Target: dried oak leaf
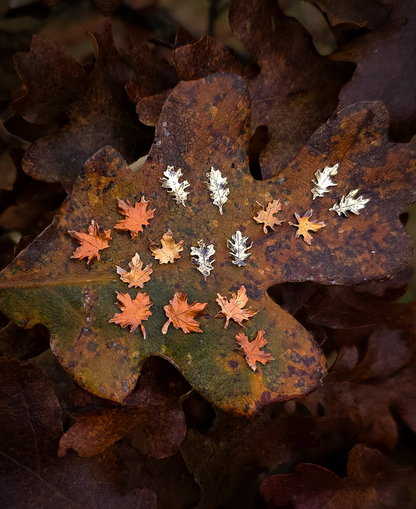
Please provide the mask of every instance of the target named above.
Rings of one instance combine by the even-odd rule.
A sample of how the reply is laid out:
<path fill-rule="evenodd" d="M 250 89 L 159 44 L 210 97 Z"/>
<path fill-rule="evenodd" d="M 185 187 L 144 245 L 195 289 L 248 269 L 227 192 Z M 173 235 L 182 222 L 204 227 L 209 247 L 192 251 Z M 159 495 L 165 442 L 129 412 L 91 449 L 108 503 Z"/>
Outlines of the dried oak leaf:
<path fill-rule="evenodd" d="M 298 465 L 292 474 L 278 474 L 265 479 L 260 486 L 260 492 L 266 501 L 278 506 L 291 504 L 295 509 L 349 509 L 353 507 L 359 507 L 363 509 L 380 509 L 395 508 L 408 509 L 412 508 L 412 503 L 409 489 L 412 473 L 411 469 L 399 469 L 377 450 L 358 444 L 350 451 L 347 469 L 347 476 L 341 479 L 331 471 L 317 465 L 307 463 Z"/>
<path fill-rule="evenodd" d="M 160 249 L 159 245 L 154 242 L 150 242 L 149 248 L 156 260 L 159 260 L 159 264 L 174 263 L 175 259 L 181 258 L 179 253 L 183 251 L 183 239 L 177 243 L 174 241 L 172 232 L 169 229 L 168 232 L 164 233 L 160 241 L 162 246 Z"/>
<path fill-rule="evenodd" d="M 394 414 L 399 414 L 401 418 L 415 433 L 416 429 L 416 401 L 415 390 L 416 368 L 416 357 L 414 349 L 415 333 L 414 327 L 415 319 L 415 311 L 413 311 L 413 331 L 391 330 L 380 327 L 371 334 L 366 343 L 364 355 L 361 359 L 359 346 L 352 344 L 341 344 L 339 354 L 335 365 L 325 379 L 323 385 L 310 395 L 301 400 L 314 417 L 318 414 L 318 407 L 325 409 L 325 415 L 330 418 L 339 418 L 357 425 L 357 437 L 360 442 L 372 447 L 394 448 L 398 439 L 398 424 Z"/>
<path fill-rule="evenodd" d="M 254 316 L 258 311 L 243 308 L 248 303 L 248 299 L 244 285 L 243 284 L 236 294 L 234 292 L 229 300 L 217 293 L 217 302 L 221 308 L 221 311 L 215 315 L 215 318 L 220 318 L 224 317 L 227 318 L 223 329 L 227 329 L 229 324 L 230 319 L 233 319 L 235 322 L 244 327 L 242 321 L 247 320 Z"/>
<path fill-rule="evenodd" d="M 128 288 L 134 287 L 138 287 L 143 288 L 145 282 L 149 282 L 152 272 L 153 274 L 152 265 L 154 264 L 148 264 L 143 270 L 143 263 L 140 258 L 140 256 L 137 252 L 129 263 L 130 271 L 125 270 L 118 266 L 116 266 L 116 270 L 120 277 L 123 282 L 128 283 Z"/>
<path fill-rule="evenodd" d="M 201 498 L 197 509 L 216 509 L 220 507 L 228 507 L 230 499 L 241 481 L 242 472 L 255 474 L 252 487 L 257 493 L 259 470 L 289 462 L 296 453 L 306 449 L 319 447 L 323 437 L 333 429 L 342 430 L 342 422 L 332 422 L 325 417 L 313 418 L 309 417 L 280 415 L 275 404 L 261 414 L 250 419 L 243 419 L 219 412 L 214 426 L 206 436 L 193 429 L 188 429 L 185 438 L 180 447 L 182 454 L 189 469 L 202 489 Z M 248 481 L 248 476 L 244 475 L 244 483 Z"/>
<path fill-rule="evenodd" d="M 412 63 L 416 57 L 416 6 L 414 0 L 390 0 L 386 3 L 391 7 L 391 12 L 385 23 L 381 27 L 358 38 L 353 42 L 331 55 L 332 60 L 355 62 L 357 68 L 351 80 L 341 91 L 339 97 L 339 109 L 351 104 L 363 100 L 380 100 L 386 105 L 391 119 L 390 133 L 395 138 L 401 141 L 409 141 L 416 131 L 416 104 L 414 100 L 416 89 L 415 85 L 416 73 Z M 387 84 L 385 72 L 386 68 L 394 70 L 388 77 Z"/>
<path fill-rule="evenodd" d="M 156 509 L 156 496 L 151 490 L 142 489 L 121 495 L 115 479 L 118 475 L 115 461 L 102 456 L 94 458 L 77 458 L 74 454 L 58 459 L 57 454 L 59 441 L 63 433 L 61 408 L 50 383 L 43 371 L 32 364 L 21 364 L 17 361 L 0 358 L 0 410 L 2 417 L 0 421 L 0 483 L 2 495 L 2 508 L 7 509 L 33 509 L 51 507 L 58 509 L 66 509 L 76 507 L 109 509 L 116 507 L 123 509 Z"/>
<path fill-rule="evenodd" d="M 100 397 L 122 401 L 134 387 L 143 362 L 150 355 L 161 356 L 174 363 L 197 391 L 221 408 L 241 414 L 252 414 L 269 402 L 297 397 L 316 388 L 325 372 L 325 361 L 320 350 L 307 331 L 292 317 L 277 306 L 267 294 L 268 288 L 276 283 L 310 281 L 327 284 L 352 284 L 384 278 L 398 272 L 411 258 L 411 244 L 398 218 L 402 209 L 414 199 L 416 157 L 412 147 L 390 143 L 387 134 L 388 115 L 381 104 L 363 103 L 346 108 L 318 131 L 284 172 L 284 177 L 255 182 L 248 169 L 249 113 L 249 96 L 244 80 L 236 75 L 221 73 L 196 81 L 180 82 L 164 105 L 152 149 L 141 171 L 134 175 L 118 153 L 110 148 L 103 149 L 88 161 L 71 194 L 50 226 L 0 274 L 0 307 L 8 317 L 29 327 L 40 321 L 51 330 L 53 349 L 61 363 L 79 384 Z M 172 264 L 160 264 L 145 289 L 154 304 L 151 317 L 146 323 L 147 339 L 108 323 L 114 303 L 114 291 L 123 292 L 125 283 L 114 277 L 114 265 L 126 266 L 135 252 L 144 253 L 148 248 L 148 238 L 158 238 L 170 228 L 189 248 L 198 240 L 215 241 L 217 262 L 206 281 L 185 255 Z M 132 200 L 146 190 L 150 206 L 158 210 L 147 229 L 133 240 L 127 235 L 115 234 L 109 249 L 103 250 L 101 262 L 93 261 L 90 268 L 71 259 L 72 242 L 66 232 L 75 229 L 82 232 L 93 216 L 104 228 L 112 227 L 118 219 L 117 196 Z M 253 202 L 268 203 L 275 196 L 284 197 L 288 216 L 312 206 L 311 181 L 316 171 L 341 160 L 337 187 L 314 205 L 314 216 L 331 224 L 316 235 L 312 247 L 295 238 L 295 230 L 285 223 L 276 232 L 266 236 L 252 217 Z M 258 312 L 248 323 L 246 335 L 252 338 L 259 329 L 267 332 L 268 350 L 276 360 L 258 368 L 254 373 L 248 369 L 243 357 L 234 351 L 237 324 L 231 323 L 225 331 L 222 322 L 214 318 L 217 294 L 227 295 L 237 291 L 243 284 Z M 208 302 L 207 313 L 199 319 L 203 335 L 186 334 L 171 327 L 167 336 L 160 333 L 166 318 L 163 308 L 176 292 L 188 293 L 190 301 Z M 186 208 L 167 198 L 159 182 L 168 165 L 183 169 L 184 176 L 193 182 L 193 191 L 188 197 Z M 219 167 L 230 185 L 229 206 L 223 216 L 216 214 L 204 181 L 211 166 Z M 371 200 L 360 216 L 342 218 L 328 210 L 338 194 L 359 187 Z M 253 246 L 245 267 L 241 270 L 231 262 L 226 242 L 237 229 L 249 236 Z M 98 296 L 93 306 L 83 306 L 90 294 Z M 216 384 L 206 384 L 207 378 L 216 380 Z"/>
<path fill-rule="evenodd" d="M 152 314 L 149 309 L 153 304 L 146 292 L 138 293 L 133 301 L 128 293 L 124 294 L 116 291 L 118 303 L 115 304 L 123 312 L 117 313 L 109 320 L 109 323 L 114 323 L 119 325 L 123 328 L 130 327 L 130 332 L 133 332 L 140 326 L 144 339 L 146 339 L 146 331 L 142 322 L 147 320 Z"/>
<path fill-rule="evenodd" d="M 64 456 L 69 449 L 73 449 L 82 457 L 93 456 L 102 452 L 136 425 L 141 425 L 146 433 L 148 454 L 155 458 L 165 458 L 176 453 L 185 435 L 186 429 L 185 417 L 178 399 L 189 390 L 189 386 L 183 378 L 173 367 L 167 365 L 161 360 L 155 364 L 157 369 L 148 372 L 141 377 L 138 390 L 129 395 L 121 405 L 92 395 L 78 387 L 65 404 L 65 409 L 78 421 L 61 438 L 59 446 L 59 456 Z"/>
<path fill-rule="evenodd" d="M 315 130 L 321 126 L 334 112 L 338 103 L 338 94 L 343 85 L 349 80 L 351 73 L 318 54 L 313 46 L 310 36 L 297 20 L 284 16 L 275 0 L 233 0 L 230 5 L 229 18 L 231 28 L 235 36 L 243 43 L 252 59 L 259 69 L 258 73 L 247 79 L 252 105 L 251 134 L 262 128 L 267 130 L 266 145 L 259 155 L 259 161 L 263 178 L 268 178 L 281 172 L 296 155 Z M 245 73 L 250 76 L 249 69 Z"/>
<path fill-rule="evenodd" d="M 23 169 L 33 178 L 50 182 L 60 181 L 67 187 L 75 181 L 85 161 L 103 146 L 110 144 L 122 152 L 129 164 L 147 153 L 150 146 L 152 133 L 139 122 L 133 106 L 128 99 L 124 88 L 126 83 L 135 76 L 133 70 L 120 56 L 114 44 L 111 26 L 107 21 L 97 32 L 88 34 L 94 47 L 95 55 L 95 63 L 92 71 L 89 75 L 59 43 L 42 35 L 34 35 L 30 53 L 16 53 L 15 58 L 16 69 L 25 86 L 25 94 L 20 96 L 13 104 L 13 108 L 27 120 L 41 125 L 52 120 L 58 115 L 62 115 L 69 120 L 59 132 L 42 137 L 33 143 L 26 152 L 23 161 Z"/>
<path fill-rule="evenodd" d="M 80 259 L 87 258 L 87 265 L 95 258 L 100 261 L 100 252 L 98 251 L 109 248 L 109 241 L 112 240 L 111 234 L 111 230 L 106 230 L 102 233 L 100 233 L 100 227 L 93 219 L 87 233 L 70 230 L 67 232 L 81 244 L 72 255 L 71 258 Z"/>
<path fill-rule="evenodd" d="M 199 332 L 203 332 L 195 318 L 202 315 L 207 303 L 200 303 L 195 301 L 191 304 L 187 303 L 188 296 L 182 292 L 177 292 L 169 302 L 170 303 L 163 308 L 169 320 L 162 326 L 162 333 L 167 334 L 170 323 L 177 329 L 182 329 L 183 333 Z"/>
<path fill-rule="evenodd" d="M 298 229 L 296 233 L 295 237 L 298 238 L 302 235 L 304 241 L 309 245 L 311 245 L 313 237 L 308 232 L 310 231 L 315 232 L 326 226 L 325 222 L 310 221 L 313 211 L 314 210 L 310 209 L 302 216 L 295 213 L 296 220 L 298 221 L 298 225 L 291 222 L 288 222 L 289 225 L 294 226 Z"/>
<path fill-rule="evenodd" d="M 281 220 L 278 220 L 274 215 L 281 211 L 281 207 L 280 200 L 273 200 L 272 202 L 268 203 L 266 209 L 260 203 L 256 202 L 253 207 L 253 212 L 257 216 L 253 217 L 256 222 L 260 223 L 264 223 L 263 228 L 264 233 L 267 234 L 268 232 L 267 227 L 271 228 L 271 230 L 276 231 L 275 227 L 280 225 L 285 221 Z"/>
<path fill-rule="evenodd" d="M 131 205 L 129 200 L 125 201 L 117 198 L 120 214 L 125 215 L 125 219 L 119 221 L 114 225 L 114 229 L 122 231 L 130 231 L 131 237 L 135 238 L 139 232 L 143 232 L 143 228 L 149 224 L 149 220 L 153 218 L 154 216 L 155 209 L 151 209 L 147 210 L 148 201 L 142 195 L 141 201 Z"/>

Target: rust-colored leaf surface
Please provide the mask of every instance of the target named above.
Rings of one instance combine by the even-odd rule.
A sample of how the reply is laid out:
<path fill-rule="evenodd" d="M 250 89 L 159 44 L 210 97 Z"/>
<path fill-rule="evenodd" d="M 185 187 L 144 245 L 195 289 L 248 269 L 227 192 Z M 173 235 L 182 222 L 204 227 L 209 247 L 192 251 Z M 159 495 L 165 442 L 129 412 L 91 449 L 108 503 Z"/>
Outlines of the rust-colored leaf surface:
<path fill-rule="evenodd" d="M 267 227 L 274 231 L 277 229 L 274 227 L 281 225 L 283 220 L 278 220 L 276 214 L 281 211 L 281 207 L 280 200 L 274 200 L 266 205 L 266 210 L 260 203 L 256 202 L 253 207 L 253 211 L 255 215 L 254 220 L 259 223 L 263 223 L 263 230 L 266 235 L 268 232 Z"/>
<path fill-rule="evenodd" d="M 138 253 L 136 253 L 129 264 L 130 271 L 125 270 L 120 267 L 116 266 L 117 274 L 119 274 L 120 278 L 123 282 L 128 283 L 128 288 L 134 287 L 138 287 L 143 288 L 145 282 L 149 281 L 152 273 L 152 264 L 147 264 L 143 270 L 143 263 Z"/>
<path fill-rule="evenodd" d="M 214 318 L 220 318 L 225 317 L 226 319 L 224 329 L 227 329 L 229 324 L 230 318 L 243 327 L 243 320 L 248 320 L 259 312 L 248 308 L 244 308 L 248 301 L 246 290 L 243 285 L 237 292 L 237 296 L 234 292 L 229 300 L 218 293 L 216 301 L 221 308 L 221 311 Z"/>
<path fill-rule="evenodd" d="M 19 325 L 31 326 L 39 322 L 51 329 L 53 349 L 62 364 L 81 386 L 102 397 L 122 402 L 133 389 L 144 360 L 151 355 L 162 356 L 176 365 L 194 388 L 221 408 L 241 414 L 252 414 L 268 403 L 302 396 L 318 386 L 325 372 L 325 361 L 320 350 L 307 331 L 267 295 L 268 288 L 276 283 L 311 281 L 326 284 L 352 284 L 386 278 L 399 272 L 411 259 L 411 243 L 398 218 L 404 207 L 414 200 L 416 152 L 410 146 L 391 143 L 388 138 L 388 115 L 380 103 L 361 103 L 345 109 L 320 128 L 281 175 L 268 181 L 254 181 L 248 169 L 250 106 L 248 90 L 242 77 L 221 73 L 196 81 L 181 82 L 173 91 L 162 110 L 154 145 L 142 169 L 134 175 L 118 152 L 106 147 L 90 159 L 52 225 L 15 259 L 0 276 L 0 308 Z M 172 264 L 157 264 L 145 290 L 153 304 L 152 314 L 146 322 L 147 340 L 137 331 L 132 333 L 108 322 L 114 314 L 115 292 L 125 293 L 125 283 L 118 278 L 113 266 L 126 267 L 136 252 L 148 253 L 150 239 L 160 239 L 170 228 L 174 238 L 183 240 L 183 255 Z M 120 218 L 116 197 L 138 203 L 144 191 L 155 214 L 144 231 L 132 239 L 130 234 L 114 231 L 110 247 L 102 251 L 101 261 L 93 260 L 89 267 L 72 259 L 73 243 L 67 230 L 85 231 L 93 217 L 103 229 L 112 228 Z M 258 330 L 265 330 L 268 351 L 275 360 L 252 371 L 235 349 L 235 337 L 241 326 L 232 320 L 225 331 L 223 321 L 214 317 L 218 313 L 217 294 L 225 296 L 234 294 L 243 285 L 253 307 L 259 312 L 245 323 L 247 337 L 253 338 Z M 310 246 L 295 236 L 296 229 L 285 222 L 266 236 L 251 212 L 255 201 L 265 204 L 280 198 L 286 219 L 313 206 L 315 220 L 328 225 L 315 234 Z M 161 331 L 167 319 L 163 308 L 180 292 L 187 294 L 190 302 L 207 303 L 203 315 L 197 318 L 202 333 L 185 334 L 171 326 L 165 335 Z M 190 182 L 185 208 L 168 197 L 160 184 L 168 165 L 182 169 L 183 179 Z M 230 190 L 223 217 L 213 206 L 205 181 L 211 167 L 220 168 Z M 370 200 L 359 216 L 342 217 L 329 210 L 339 197 L 358 187 Z M 312 201 L 312 180 L 319 169 L 339 163 L 337 186 L 320 198 Z M 215 246 L 213 269 L 206 279 L 191 262 L 190 250 L 200 241 Z M 239 229 L 253 244 L 244 267 L 233 265 L 226 241 Z M 206 382 L 216 377 L 215 385 Z"/>
<path fill-rule="evenodd" d="M 259 69 L 247 78 L 247 82 L 252 102 L 251 135 L 259 128 L 265 128 L 267 133 L 265 147 L 259 152 L 259 161 L 263 178 L 268 178 L 281 172 L 296 155 L 316 129 L 320 127 L 334 112 L 338 103 L 338 94 L 342 86 L 348 81 L 350 74 L 318 54 L 313 46 L 310 36 L 297 20 L 284 16 L 275 0 L 233 0 L 230 5 L 229 18 L 231 29 L 239 40 L 243 43 L 252 59 Z M 250 69 L 245 74 L 250 75 Z"/>
<path fill-rule="evenodd" d="M 275 360 L 270 353 L 265 351 L 261 350 L 268 342 L 264 337 L 265 331 L 261 330 L 256 333 L 255 338 L 250 341 L 248 337 L 243 333 L 238 333 L 236 336 L 237 342 L 245 359 L 247 363 L 254 372 L 257 369 L 256 362 L 262 363 L 263 365 Z"/>
<path fill-rule="evenodd" d="M 119 198 L 117 198 L 120 214 L 126 216 L 126 218 L 117 222 L 114 226 L 115 229 L 121 231 L 130 231 L 131 237 L 135 238 L 139 232 L 143 232 L 143 228 L 149 224 L 149 220 L 154 217 L 155 208 L 147 210 L 148 203 L 142 195 L 140 202 L 137 202 L 132 205 L 129 200 L 125 201 Z"/>
<path fill-rule="evenodd" d="M 155 374 L 151 372 L 146 373 L 140 380 L 138 390 L 129 395 L 121 405 L 94 396 L 79 388 L 70 397 L 65 407 L 68 412 L 76 418 L 77 422 L 62 437 L 59 444 L 59 456 L 64 456 L 69 449 L 73 449 L 82 457 L 87 457 L 99 454 L 134 427 L 138 425 L 142 426 L 146 434 L 149 456 L 161 459 L 172 455 L 176 453 L 185 435 L 186 427 L 185 416 L 181 409 L 179 398 L 189 390 L 189 386 L 183 378 L 173 367 L 167 366 L 161 361 L 153 364 L 161 370 Z"/>
<path fill-rule="evenodd" d="M 129 164 L 148 152 L 151 142 L 151 133 L 139 122 L 133 106 L 128 99 L 124 88 L 127 82 L 135 78 L 134 71 L 119 54 L 114 44 L 111 25 L 107 22 L 96 32 L 88 33 L 95 51 L 95 66 L 89 75 L 58 42 L 38 34 L 34 36 L 30 53 L 17 53 L 15 57 L 16 69 L 25 86 L 25 93 L 14 102 L 13 108 L 27 120 L 39 124 L 51 121 L 59 114 L 68 120 L 65 126 L 57 132 L 43 137 L 32 144 L 24 155 L 23 168 L 33 178 L 50 182 L 59 181 L 68 186 L 74 182 L 86 160 L 102 147 L 109 144 L 121 151 Z"/>
<path fill-rule="evenodd" d="M 153 304 L 150 300 L 148 295 L 146 292 L 138 293 L 133 300 L 128 293 L 124 294 L 116 292 L 118 301 L 116 305 L 122 312 L 114 315 L 109 321 L 109 323 L 114 323 L 119 325 L 123 328 L 130 327 L 130 331 L 133 332 L 140 326 L 144 339 L 146 339 L 146 331 L 142 322 L 148 320 L 149 316 L 152 314 L 149 309 Z"/>
<path fill-rule="evenodd" d="M 416 57 L 416 6 L 412 0 L 393 0 L 388 2 L 391 11 L 385 23 L 376 30 L 368 33 L 331 55 L 332 59 L 342 61 L 355 62 L 357 68 L 351 80 L 341 91 L 339 97 L 339 108 L 364 100 L 378 100 L 383 101 L 387 108 L 391 118 L 390 133 L 400 141 L 409 141 L 415 131 L 416 125 L 415 81 L 416 77 L 415 71 L 411 63 Z M 386 67 L 395 70 L 389 75 L 387 86 L 385 72 Z"/>
<path fill-rule="evenodd" d="M 313 209 L 310 209 L 302 216 L 296 213 L 295 214 L 296 219 L 299 223 L 297 224 L 290 222 L 288 224 L 297 228 L 297 231 L 295 237 L 298 238 L 302 236 L 304 241 L 309 245 L 311 245 L 313 237 L 309 232 L 316 232 L 327 225 L 323 222 L 319 222 L 311 220 L 310 219 L 313 213 Z"/>
<path fill-rule="evenodd" d="M 314 464 L 300 464 L 292 474 L 279 474 L 268 478 L 261 483 L 260 491 L 265 500 L 272 503 L 276 506 L 286 506 L 290 504 L 296 509 L 325 509 L 329 508 L 348 509 L 355 507 L 366 509 L 382 509 L 386 507 L 399 507 L 405 509 L 411 509 L 412 503 L 409 488 L 412 472 L 408 469 L 401 469 L 393 464 L 377 450 L 358 444 L 350 451 L 347 469 L 347 476 L 341 479 L 331 471 Z"/>
<path fill-rule="evenodd" d="M 156 495 L 148 489 L 138 489 L 123 495 L 115 480 L 118 475 L 116 458 L 77 458 L 74 454 L 58 459 L 57 454 L 59 442 L 63 433 L 61 408 L 50 383 L 43 371 L 32 364 L 21 364 L 17 361 L 0 358 L 0 400 L 2 416 L 0 423 L 0 459 L 2 507 L 6 509 L 33 509 L 51 507 L 58 509 L 63 509 L 83 507 L 87 509 L 99 507 L 103 509 L 136 509 L 140 507 L 156 509 Z"/>
<path fill-rule="evenodd" d="M 68 233 L 76 240 L 80 243 L 80 245 L 73 254 L 71 258 L 80 259 L 87 258 L 87 264 L 90 264 L 91 260 L 95 258 L 100 261 L 100 251 L 109 247 L 109 241 L 112 240 L 111 234 L 111 230 L 106 230 L 102 233 L 100 233 L 100 227 L 93 219 L 87 233 L 69 230 Z"/>
<path fill-rule="evenodd" d="M 188 296 L 182 292 L 177 292 L 167 306 L 164 306 L 164 311 L 169 320 L 162 326 L 162 333 L 167 334 L 170 323 L 177 329 L 182 329 L 183 333 L 199 332 L 203 332 L 195 318 L 202 315 L 207 303 L 194 302 L 191 304 L 187 304 Z"/>
<path fill-rule="evenodd" d="M 149 244 L 149 248 L 153 255 L 156 260 L 159 260 L 159 264 L 174 263 L 175 259 L 180 259 L 180 254 L 183 250 L 183 240 L 176 243 L 170 230 L 168 232 L 164 233 L 160 241 L 162 248 L 156 243 L 152 242 Z"/>

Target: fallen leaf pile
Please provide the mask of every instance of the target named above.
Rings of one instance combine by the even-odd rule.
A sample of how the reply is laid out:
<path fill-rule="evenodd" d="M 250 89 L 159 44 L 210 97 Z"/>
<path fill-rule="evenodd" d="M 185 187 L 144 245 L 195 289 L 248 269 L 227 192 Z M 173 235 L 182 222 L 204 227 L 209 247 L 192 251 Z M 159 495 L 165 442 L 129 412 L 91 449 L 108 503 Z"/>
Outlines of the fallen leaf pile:
<path fill-rule="evenodd" d="M 414 488 L 416 457 L 416 313 L 411 237 L 416 197 L 416 164 L 413 60 L 416 12 L 411 1 L 231 0 L 225 28 L 222 2 L 189 6 L 182 0 L 160 5 L 153 0 L 98 0 L 73 4 L 46 0 L 17 6 L 7 1 L 2 8 L 0 67 L 6 74 L 1 88 L 0 189 L 0 505 L 6 509 L 73 508 L 211 509 L 248 507 L 410 509 L 415 506 Z M 317 53 L 319 35 L 331 37 L 337 47 L 328 57 Z M 19 22 L 25 35 L 11 44 Z M 194 8 L 209 13 L 202 21 Z"/>

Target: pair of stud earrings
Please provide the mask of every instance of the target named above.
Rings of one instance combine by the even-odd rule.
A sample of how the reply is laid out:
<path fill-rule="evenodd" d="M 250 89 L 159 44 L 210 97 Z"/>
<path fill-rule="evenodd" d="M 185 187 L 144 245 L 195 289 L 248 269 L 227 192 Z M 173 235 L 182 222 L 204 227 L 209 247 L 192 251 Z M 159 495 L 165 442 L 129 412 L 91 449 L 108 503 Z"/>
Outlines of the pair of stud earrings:
<path fill-rule="evenodd" d="M 185 190 L 191 186 L 187 180 L 179 181 L 182 176 L 182 169 L 175 170 L 174 166 L 167 166 L 167 168 L 164 172 L 164 177 L 159 178 L 163 188 L 167 189 L 168 194 L 175 200 L 177 204 L 181 204 L 186 207 L 186 200 L 190 192 Z M 205 183 L 208 187 L 213 204 L 218 207 L 221 215 L 223 214 L 223 205 L 227 202 L 230 190 L 227 186 L 227 178 L 222 176 L 221 172 L 211 167 L 210 172 L 205 173 L 208 179 Z"/>

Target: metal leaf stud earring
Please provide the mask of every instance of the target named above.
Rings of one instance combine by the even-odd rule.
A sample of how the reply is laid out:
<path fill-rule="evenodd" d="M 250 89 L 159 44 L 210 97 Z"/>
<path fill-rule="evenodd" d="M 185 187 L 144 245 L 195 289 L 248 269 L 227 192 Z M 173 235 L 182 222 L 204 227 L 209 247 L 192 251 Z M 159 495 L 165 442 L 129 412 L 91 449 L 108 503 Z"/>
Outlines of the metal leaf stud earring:
<path fill-rule="evenodd" d="M 189 192 L 184 190 L 190 186 L 188 181 L 179 182 L 180 177 L 182 177 L 182 169 L 175 170 L 173 166 L 167 166 L 167 168 L 164 172 L 165 177 L 161 177 L 160 179 L 163 188 L 167 189 L 168 194 L 175 200 L 177 204 L 181 204 L 186 207 L 185 203 Z"/>
<path fill-rule="evenodd" d="M 207 172 L 206 175 L 210 181 L 205 182 L 208 187 L 210 192 L 210 196 L 212 200 L 214 205 L 218 206 L 220 214 L 223 215 L 223 205 L 227 202 L 230 189 L 226 187 L 227 183 L 227 177 L 222 177 L 221 170 L 215 170 L 212 166 L 210 172 Z"/>
<path fill-rule="evenodd" d="M 331 167 L 327 166 L 321 171 L 318 170 L 315 174 L 316 181 L 312 180 L 315 186 L 311 191 L 313 195 L 313 200 L 317 197 L 323 197 L 325 193 L 330 192 L 329 186 L 330 187 L 339 185 L 331 179 L 334 176 L 338 174 L 339 163 L 338 163 Z"/>

